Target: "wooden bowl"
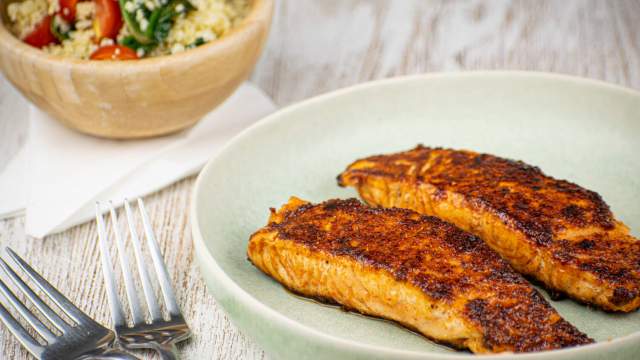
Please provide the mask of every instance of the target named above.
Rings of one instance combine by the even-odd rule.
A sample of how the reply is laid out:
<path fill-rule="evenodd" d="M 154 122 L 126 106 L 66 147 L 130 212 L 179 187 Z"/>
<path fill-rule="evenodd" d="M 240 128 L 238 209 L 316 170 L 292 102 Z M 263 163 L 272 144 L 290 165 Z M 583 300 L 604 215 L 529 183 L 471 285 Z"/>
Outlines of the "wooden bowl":
<path fill-rule="evenodd" d="M 273 0 L 253 0 L 248 16 L 240 24 L 223 37 L 194 49 L 177 54 L 131 61 L 95 61 L 72 59 L 51 55 L 25 44 L 17 38 L 0 21 L 0 67 L 8 80 L 33 103 L 56 119 L 68 126 L 82 132 L 100 137 L 121 139 L 151 137 L 175 132 L 191 126 L 222 102 L 247 78 L 262 51 L 272 19 Z M 5 21 L 6 1 L 1 10 Z"/>

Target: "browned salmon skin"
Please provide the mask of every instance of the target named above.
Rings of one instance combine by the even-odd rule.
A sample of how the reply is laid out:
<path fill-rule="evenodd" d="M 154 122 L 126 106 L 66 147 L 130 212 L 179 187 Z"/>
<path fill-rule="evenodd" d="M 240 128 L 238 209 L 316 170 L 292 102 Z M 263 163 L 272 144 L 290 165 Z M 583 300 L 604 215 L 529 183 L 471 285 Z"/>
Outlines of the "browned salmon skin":
<path fill-rule="evenodd" d="M 394 208 L 390 209 L 371 208 L 354 199 L 328 201 L 315 205 L 293 198 L 278 211 L 273 210 L 268 225 L 251 235 L 248 247 L 248 257 L 254 265 L 289 289 L 304 296 L 331 301 L 361 313 L 393 320 L 430 338 L 460 348 L 467 348 L 476 353 L 509 352 L 526 352 L 561 348 L 591 343 L 591 339 L 562 318 L 527 281 L 477 237 L 435 217 L 425 216 L 411 210 Z"/>
<path fill-rule="evenodd" d="M 546 175 L 538 168 L 521 162 L 473 152 L 419 146 L 414 149 L 394 154 L 374 156 L 355 161 L 338 178 L 339 185 L 355 187 L 366 202 L 372 206 L 409 208 L 424 214 L 436 216 L 478 236 L 510 263 L 517 271 L 537 279 L 551 290 L 564 293 L 579 301 L 596 305 L 607 311 L 631 311 L 640 307 L 640 241 L 630 235 L 628 227 L 615 219 L 608 206 L 598 194 L 567 181 L 555 179 Z"/>

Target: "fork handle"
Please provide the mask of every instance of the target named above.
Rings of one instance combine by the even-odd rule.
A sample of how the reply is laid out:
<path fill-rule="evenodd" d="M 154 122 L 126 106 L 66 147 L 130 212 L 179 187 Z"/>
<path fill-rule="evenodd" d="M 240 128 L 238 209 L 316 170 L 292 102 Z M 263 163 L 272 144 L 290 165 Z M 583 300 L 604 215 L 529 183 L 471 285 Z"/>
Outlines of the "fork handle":
<path fill-rule="evenodd" d="M 141 360 L 134 356 L 123 351 L 118 350 L 114 349 L 109 349 L 99 353 L 83 356 L 76 360 L 90 359 L 95 360 Z"/>
<path fill-rule="evenodd" d="M 178 360 L 179 358 L 178 352 L 177 348 L 174 343 L 163 343 L 159 344 L 157 343 L 152 345 L 153 349 L 156 350 L 162 360 Z"/>

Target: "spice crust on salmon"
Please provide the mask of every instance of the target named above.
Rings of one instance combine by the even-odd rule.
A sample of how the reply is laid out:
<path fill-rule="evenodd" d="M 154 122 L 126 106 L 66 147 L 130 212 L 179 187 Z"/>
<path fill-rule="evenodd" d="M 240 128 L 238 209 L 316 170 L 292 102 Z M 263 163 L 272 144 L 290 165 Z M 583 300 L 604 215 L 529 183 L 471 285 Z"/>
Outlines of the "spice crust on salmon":
<path fill-rule="evenodd" d="M 467 348 L 476 353 L 541 351 L 591 343 L 591 339 L 562 318 L 526 280 L 477 237 L 434 217 L 421 215 L 411 210 L 371 208 L 354 199 L 328 201 L 315 205 L 293 198 L 278 211 L 272 210 L 268 225 L 251 235 L 247 251 L 249 260 L 262 271 L 293 291 L 308 297 L 326 299 L 358 312 L 395 321 L 432 339 L 460 348 Z"/>
<path fill-rule="evenodd" d="M 373 156 L 355 161 L 338 178 L 339 185 L 355 187 L 364 201 L 373 206 L 410 208 L 423 214 L 437 216 L 479 236 L 521 273 L 535 278 L 551 290 L 558 291 L 582 302 L 596 305 L 607 311 L 632 311 L 640 307 L 640 241 L 630 235 L 628 227 L 614 217 L 608 206 L 598 194 L 564 180 L 558 180 L 546 175 L 538 168 L 521 162 L 473 152 L 419 146 L 411 150 L 394 154 Z"/>

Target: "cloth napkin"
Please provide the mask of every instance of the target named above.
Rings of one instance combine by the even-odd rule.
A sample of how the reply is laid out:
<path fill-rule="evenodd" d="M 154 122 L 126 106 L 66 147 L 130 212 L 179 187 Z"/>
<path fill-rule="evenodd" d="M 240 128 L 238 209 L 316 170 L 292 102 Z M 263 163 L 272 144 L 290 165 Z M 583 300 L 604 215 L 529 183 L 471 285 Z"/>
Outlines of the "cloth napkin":
<path fill-rule="evenodd" d="M 92 219 L 95 215 L 95 202 L 112 200 L 115 206 L 121 205 L 124 198 L 132 198 L 156 191 L 182 178 L 197 173 L 208 159 L 212 156 L 232 137 L 249 125 L 275 110 L 274 104 L 263 92 L 249 83 L 243 85 L 223 104 L 207 115 L 195 127 L 174 135 L 145 140 L 121 141 L 100 139 L 78 133 L 63 126 L 32 106 L 29 113 L 29 132 L 26 143 L 13 158 L 0 175 L 0 218 L 14 215 L 22 209 L 26 211 L 25 233 L 38 239 Z"/>

